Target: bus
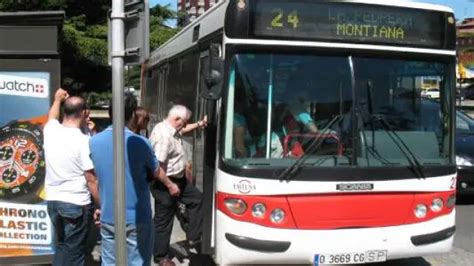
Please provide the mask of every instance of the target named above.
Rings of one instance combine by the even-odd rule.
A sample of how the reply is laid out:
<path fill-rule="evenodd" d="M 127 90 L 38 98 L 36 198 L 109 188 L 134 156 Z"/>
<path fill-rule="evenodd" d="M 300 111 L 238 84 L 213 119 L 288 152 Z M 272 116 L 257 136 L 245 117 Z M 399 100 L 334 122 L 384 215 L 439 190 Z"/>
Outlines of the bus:
<path fill-rule="evenodd" d="M 192 110 L 194 120 L 207 114 L 210 125 L 205 129 L 183 137 L 194 182 L 203 193 L 203 223 L 202 252 L 212 255 L 218 264 L 254 264 L 309 263 L 316 265 L 367 263 L 450 252 L 455 231 L 455 199 L 456 171 L 454 153 L 455 31 L 455 18 L 451 9 L 443 6 L 401 1 L 359 0 L 350 1 L 264 0 L 220 1 L 152 53 L 143 67 L 141 102 L 151 113 L 150 129 L 164 118 L 172 104 L 183 104 Z M 422 81 L 429 79 L 439 82 L 440 99 L 428 99 L 420 96 Z"/>

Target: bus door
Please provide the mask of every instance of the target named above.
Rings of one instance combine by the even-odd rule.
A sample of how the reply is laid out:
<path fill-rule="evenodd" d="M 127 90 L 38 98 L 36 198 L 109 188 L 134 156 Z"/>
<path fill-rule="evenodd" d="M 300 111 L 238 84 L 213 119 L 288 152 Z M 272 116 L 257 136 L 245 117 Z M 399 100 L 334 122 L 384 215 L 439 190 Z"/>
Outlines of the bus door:
<path fill-rule="evenodd" d="M 196 185 L 198 189 L 202 191 L 203 195 L 202 209 L 203 217 L 203 223 L 202 228 L 203 232 L 202 239 L 202 252 L 205 254 L 213 254 L 214 238 L 214 181 L 216 150 L 217 128 L 217 122 L 215 108 L 215 101 L 208 100 L 200 96 L 202 89 L 201 83 L 204 75 L 209 69 L 209 51 L 207 50 L 200 53 L 199 68 L 199 77 L 197 89 L 198 93 L 196 108 L 196 116 L 200 118 L 207 114 L 208 119 L 208 126 L 206 129 L 196 133 L 194 152 L 194 175 L 196 178 Z"/>

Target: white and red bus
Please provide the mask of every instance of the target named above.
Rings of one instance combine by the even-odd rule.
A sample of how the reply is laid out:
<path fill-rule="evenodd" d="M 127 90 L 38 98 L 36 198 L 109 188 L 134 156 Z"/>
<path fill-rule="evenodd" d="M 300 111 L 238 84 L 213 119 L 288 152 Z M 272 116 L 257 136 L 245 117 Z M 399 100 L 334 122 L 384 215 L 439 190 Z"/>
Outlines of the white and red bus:
<path fill-rule="evenodd" d="M 455 73 L 455 20 L 452 10 L 444 6 L 398 1 L 236 0 L 219 2 L 153 53 L 143 71 L 142 103 L 152 114 L 151 128 L 164 117 L 172 104 L 184 104 L 193 110 L 195 119 L 208 115 L 210 123 L 207 129 L 185 137 L 188 158 L 196 184 L 204 194 L 204 218 L 203 251 L 213 255 L 218 264 L 273 263 L 351 264 L 375 262 L 447 252 L 451 250 L 455 228 L 455 196 L 456 170 L 453 150 Z M 422 82 L 434 79 L 439 86 L 440 99 L 421 98 Z"/>

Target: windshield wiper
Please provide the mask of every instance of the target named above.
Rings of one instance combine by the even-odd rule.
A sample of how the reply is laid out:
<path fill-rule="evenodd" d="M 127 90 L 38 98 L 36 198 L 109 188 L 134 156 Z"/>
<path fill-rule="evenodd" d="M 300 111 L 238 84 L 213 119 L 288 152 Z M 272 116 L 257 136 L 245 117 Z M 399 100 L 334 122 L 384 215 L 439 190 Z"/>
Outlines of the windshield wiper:
<path fill-rule="evenodd" d="M 399 163 L 397 163 L 391 162 L 380 154 L 378 150 L 377 150 L 373 141 L 372 140 L 372 144 L 370 147 L 367 143 L 367 141 L 364 141 L 364 145 L 366 152 L 366 153 L 370 153 L 375 159 L 379 160 L 382 164 L 387 165 L 395 165 Z M 367 138 L 365 135 L 364 131 L 362 131 L 362 135 L 364 139 L 368 139 Z M 373 133 L 372 138 L 374 140 L 374 132 L 371 133 Z M 367 162 L 367 163 L 369 167 L 369 159 Z"/>
<path fill-rule="evenodd" d="M 390 138 L 400 150 L 407 160 L 413 172 L 419 177 L 424 178 L 423 167 L 420 162 L 415 155 L 397 133 L 393 130 L 383 114 L 374 114 L 373 109 L 373 98 L 372 94 L 373 88 L 372 82 L 369 80 L 367 84 L 368 110 L 369 112 L 372 131 L 372 139 L 373 147 L 375 144 L 375 139 L 374 120 L 379 121 L 382 127 L 387 134 Z"/>
<path fill-rule="evenodd" d="M 319 134 L 310 144 L 303 155 L 299 158 L 291 165 L 284 170 L 279 174 L 278 179 L 281 181 L 286 180 L 284 181 L 289 181 L 294 174 L 299 170 L 301 166 L 311 153 L 315 151 L 323 142 L 324 138 L 322 138 L 323 134 L 327 134 L 329 128 L 338 121 L 342 118 L 342 115 L 336 115 L 323 129 L 318 132 Z"/>
<path fill-rule="evenodd" d="M 425 178 L 424 172 L 423 171 L 423 167 L 419 160 L 416 156 L 411 150 L 408 146 L 395 131 L 391 128 L 390 124 L 386 120 L 384 115 L 378 114 L 380 115 L 373 115 L 372 119 L 374 119 L 380 122 L 384 130 L 400 150 L 406 158 L 410 165 L 413 171 L 418 177 Z"/>

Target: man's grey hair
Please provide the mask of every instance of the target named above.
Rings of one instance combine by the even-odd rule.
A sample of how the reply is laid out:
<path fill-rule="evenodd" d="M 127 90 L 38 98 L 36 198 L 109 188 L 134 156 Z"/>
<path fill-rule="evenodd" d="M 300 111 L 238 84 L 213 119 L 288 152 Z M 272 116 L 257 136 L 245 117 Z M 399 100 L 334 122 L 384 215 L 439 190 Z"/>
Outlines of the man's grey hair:
<path fill-rule="evenodd" d="M 183 119 L 190 119 L 192 114 L 192 113 L 186 106 L 182 105 L 175 105 L 169 110 L 168 114 L 168 118 L 175 117 L 179 117 Z"/>

